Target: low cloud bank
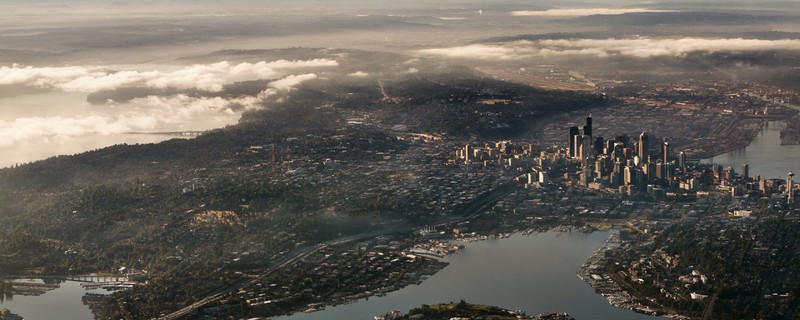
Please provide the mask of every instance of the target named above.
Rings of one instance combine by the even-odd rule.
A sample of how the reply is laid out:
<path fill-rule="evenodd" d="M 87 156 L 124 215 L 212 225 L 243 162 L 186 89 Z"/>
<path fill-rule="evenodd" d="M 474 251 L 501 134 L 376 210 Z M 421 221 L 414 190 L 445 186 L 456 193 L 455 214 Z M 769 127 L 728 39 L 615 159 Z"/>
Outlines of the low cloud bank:
<path fill-rule="evenodd" d="M 140 132 L 190 130 L 202 130 L 237 122 L 240 116 L 239 110 L 246 109 L 260 108 L 263 100 L 283 91 L 288 91 L 303 82 L 319 78 L 316 74 L 292 75 L 270 82 L 265 90 L 256 96 L 227 99 L 220 97 L 193 97 L 182 94 L 170 96 L 151 96 L 135 99 L 118 109 L 125 110 L 118 114 L 94 114 L 71 116 L 33 117 L 23 117 L 8 121 L 0 121 L 0 147 L 7 147 L 22 143 L 40 141 L 66 141 L 76 137 L 88 135 L 111 135 Z M 197 123 L 208 123 L 210 127 L 197 127 Z"/>
<path fill-rule="evenodd" d="M 338 62 L 330 59 L 315 59 L 311 60 L 281 60 L 266 62 L 232 64 L 226 61 L 205 65 L 195 65 L 172 71 L 138 71 L 134 70 L 114 71 L 109 71 L 102 67 L 69 66 L 65 67 L 25 67 L 16 65 L 0 67 L 0 85 L 10 85 L 19 84 L 38 87 L 61 89 L 67 91 L 92 92 L 103 90 L 111 90 L 127 86 L 140 86 L 158 88 L 194 89 L 214 92 L 221 91 L 225 85 L 237 81 L 271 78 L 279 76 L 290 70 L 309 68 L 338 66 Z"/>
<path fill-rule="evenodd" d="M 647 38 L 625 39 L 570 39 L 554 40 L 520 41 L 497 45 L 489 45 L 479 44 L 464 46 L 420 50 L 419 54 L 459 58 L 486 60 L 519 60 L 537 57 L 582 56 L 604 57 L 615 56 L 625 56 L 641 58 L 668 56 L 680 57 L 690 53 L 781 51 L 800 51 L 800 39 L 767 40 L 735 38 L 712 39 L 687 37 L 678 39 L 659 39 Z"/>
<path fill-rule="evenodd" d="M 579 17 L 597 15 L 619 15 L 631 13 L 648 13 L 671 12 L 679 12 L 672 10 L 658 10 L 642 8 L 622 8 L 618 9 L 606 8 L 583 8 L 579 9 L 554 9 L 530 11 L 512 11 L 511 16 L 525 16 L 548 17 Z"/>

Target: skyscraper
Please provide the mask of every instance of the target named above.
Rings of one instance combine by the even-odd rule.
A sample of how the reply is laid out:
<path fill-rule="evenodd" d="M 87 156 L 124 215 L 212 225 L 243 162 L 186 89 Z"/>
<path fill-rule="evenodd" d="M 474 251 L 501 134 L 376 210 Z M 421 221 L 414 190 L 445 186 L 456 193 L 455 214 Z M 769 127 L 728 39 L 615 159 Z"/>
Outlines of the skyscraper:
<path fill-rule="evenodd" d="M 649 138 L 645 131 L 640 134 L 638 146 L 638 155 L 641 161 L 647 162 L 649 158 L 648 150 L 649 146 Z"/>
<path fill-rule="evenodd" d="M 580 135 L 580 131 L 578 127 L 574 126 L 569 128 L 569 153 L 570 157 L 576 157 L 578 152 L 577 151 L 578 147 L 575 142 L 576 140 L 576 136 Z"/>
<path fill-rule="evenodd" d="M 788 203 L 792 203 L 794 199 L 793 194 L 794 194 L 793 189 L 793 178 L 795 174 L 794 173 L 790 171 L 788 174 L 786 190 L 788 197 L 787 196 Z"/>
<path fill-rule="evenodd" d="M 670 161 L 669 159 L 671 154 L 670 145 L 668 141 L 664 141 L 662 147 L 662 154 L 663 152 L 662 158 L 662 162 L 665 163 L 669 163 Z"/>
<path fill-rule="evenodd" d="M 622 143 L 615 143 L 613 147 L 612 155 L 613 155 L 612 159 L 617 160 L 625 159 L 624 158 L 624 153 L 623 151 L 624 147 Z"/>
<path fill-rule="evenodd" d="M 584 136 L 581 136 L 580 155 L 582 163 L 583 166 L 587 166 L 589 158 L 592 157 L 592 152 L 593 150 L 591 146 L 591 137 L 586 135 L 582 135 Z"/>
<path fill-rule="evenodd" d="M 604 142 L 605 142 L 602 136 L 597 136 L 599 137 L 594 138 L 593 148 L 595 154 L 600 155 L 604 154 Z"/>
<path fill-rule="evenodd" d="M 602 179 L 602 178 L 607 170 L 606 169 L 607 160 L 609 160 L 604 156 L 600 156 L 595 162 L 595 171 L 596 177 Z"/>
<path fill-rule="evenodd" d="M 749 164 L 746 163 L 742 165 L 742 171 L 741 175 L 743 179 L 749 179 Z"/>
<path fill-rule="evenodd" d="M 623 183 L 626 185 L 635 185 L 636 181 L 635 176 L 636 178 L 635 170 L 630 166 L 626 166 L 624 169 L 623 179 Z"/>
<path fill-rule="evenodd" d="M 584 135 L 587 136 L 591 137 L 592 135 L 592 118 L 590 114 L 586 119 L 586 124 L 583 129 L 584 131 Z"/>
<path fill-rule="evenodd" d="M 685 173 L 686 167 L 686 155 L 684 151 L 681 151 L 679 154 L 678 160 L 678 164 L 681 170 L 681 171 Z"/>
<path fill-rule="evenodd" d="M 588 186 L 589 182 L 593 182 L 593 177 L 591 167 L 587 165 L 588 166 L 583 166 L 582 169 L 580 176 L 580 184 L 583 186 Z"/>
<path fill-rule="evenodd" d="M 574 136 L 574 143 L 575 151 L 572 155 L 573 159 L 581 159 L 582 157 L 582 153 L 583 137 L 585 137 L 581 134 L 577 134 L 579 135 Z"/>

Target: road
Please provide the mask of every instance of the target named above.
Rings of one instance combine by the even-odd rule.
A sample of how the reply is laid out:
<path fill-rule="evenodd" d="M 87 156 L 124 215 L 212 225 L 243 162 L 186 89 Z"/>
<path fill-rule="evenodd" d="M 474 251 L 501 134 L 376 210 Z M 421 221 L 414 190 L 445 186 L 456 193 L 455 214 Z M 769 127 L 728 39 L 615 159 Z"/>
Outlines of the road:
<path fill-rule="evenodd" d="M 704 311 L 703 315 L 702 320 L 708 320 L 712 316 L 714 308 L 715 302 L 717 301 L 718 297 L 718 293 L 714 293 Z"/>
<path fill-rule="evenodd" d="M 379 90 L 381 92 L 384 101 L 390 100 L 390 97 L 387 95 L 383 81 L 384 80 L 378 80 Z"/>
<path fill-rule="evenodd" d="M 401 225 L 380 230 L 341 237 L 312 246 L 302 247 L 293 251 L 278 259 L 258 277 L 241 281 L 231 286 L 218 290 L 210 295 L 183 308 L 158 318 L 158 320 L 176 320 L 188 315 L 208 304 L 217 301 L 231 292 L 254 285 L 263 278 L 275 272 L 291 265 L 325 248 L 363 239 L 370 239 L 378 236 L 404 232 L 412 232 L 420 227 L 416 225 Z M 472 201 L 461 210 L 461 215 L 444 218 L 435 222 L 430 226 L 443 226 L 468 220 L 475 218 L 494 205 L 498 200 L 512 192 L 517 187 L 518 183 L 513 181 L 502 185 Z"/>

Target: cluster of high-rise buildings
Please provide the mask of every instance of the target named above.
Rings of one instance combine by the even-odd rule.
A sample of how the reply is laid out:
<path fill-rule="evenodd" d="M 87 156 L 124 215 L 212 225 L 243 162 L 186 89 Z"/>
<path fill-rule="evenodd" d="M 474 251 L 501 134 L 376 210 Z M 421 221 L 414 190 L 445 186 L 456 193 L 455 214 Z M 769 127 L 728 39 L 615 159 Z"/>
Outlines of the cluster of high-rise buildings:
<path fill-rule="evenodd" d="M 687 161 L 685 152 L 675 153 L 668 141 L 664 140 L 656 143 L 647 132 L 643 132 L 635 139 L 625 136 L 620 136 L 607 140 L 600 136 L 592 137 L 592 117 L 588 116 L 584 128 L 569 127 L 569 146 L 566 154 L 574 161 L 580 161 L 580 170 L 578 182 L 582 186 L 594 189 L 616 188 L 623 194 L 632 195 L 643 190 L 654 196 L 663 195 L 669 190 L 678 190 L 697 191 L 705 178 L 705 183 L 718 185 L 718 188 L 729 192 L 734 196 L 740 196 L 752 192 L 758 192 L 763 195 L 784 194 L 789 203 L 793 203 L 795 190 L 794 174 L 790 171 L 785 182 L 779 179 L 764 179 L 760 177 L 750 177 L 749 164 L 742 165 L 741 172 L 737 175 L 732 168 L 715 165 L 687 168 Z"/>
<path fill-rule="evenodd" d="M 644 131 L 635 138 L 624 135 L 609 139 L 599 136 L 593 136 L 592 117 L 588 116 L 583 128 L 575 126 L 569 128 L 569 140 L 566 151 L 562 148 L 556 147 L 548 152 L 530 144 L 516 144 L 509 141 L 501 141 L 479 145 L 467 144 L 457 148 L 451 163 L 461 162 L 468 165 L 497 166 L 512 169 L 523 174 L 528 186 L 542 187 L 551 184 L 551 178 L 597 190 L 616 190 L 622 194 L 632 196 L 638 193 L 646 193 L 658 198 L 684 190 L 690 193 L 710 191 L 709 186 L 737 197 L 756 194 L 762 196 L 783 195 L 790 203 L 794 202 L 795 185 L 792 172 L 787 179 L 765 179 L 759 176 L 751 178 L 749 165 L 744 164 L 739 175 L 731 168 L 713 164 L 688 163 L 685 152 L 676 152 L 666 139 L 655 138 Z"/>
<path fill-rule="evenodd" d="M 569 127 L 569 144 L 568 155 L 574 160 L 580 161 L 581 171 L 579 181 L 582 186 L 602 188 L 619 188 L 622 192 L 631 194 L 637 191 L 668 186 L 689 189 L 696 189 L 697 182 L 692 179 L 684 181 L 685 185 L 680 185 L 681 181 L 674 178 L 681 173 L 685 173 L 686 167 L 686 155 L 682 152 L 675 155 L 668 141 L 664 141 L 659 144 L 654 144 L 647 132 L 642 132 L 636 140 L 626 136 L 620 136 L 607 140 L 600 136 L 592 137 L 592 117 L 588 116 L 584 128 L 574 127 Z"/>
<path fill-rule="evenodd" d="M 485 166 L 492 165 L 500 165 L 514 167 L 518 167 L 523 166 L 532 162 L 534 158 L 533 151 L 533 146 L 530 144 L 520 145 L 507 140 L 490 143 L 486 143 L 482 146 L 475 146 L 467 144 L 462 148 L 457 149 L 455 154 L 456 158 L 462 161 L 466 164 L 474 164 L 479 163 Z"/>

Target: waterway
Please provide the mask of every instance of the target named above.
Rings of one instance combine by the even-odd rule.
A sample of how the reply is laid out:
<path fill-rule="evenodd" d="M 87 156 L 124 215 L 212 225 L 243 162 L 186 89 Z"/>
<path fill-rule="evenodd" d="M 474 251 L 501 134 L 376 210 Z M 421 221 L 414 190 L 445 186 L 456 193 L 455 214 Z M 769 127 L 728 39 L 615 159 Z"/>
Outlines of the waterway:
<path fill-rule="evenodd" d="M 371 319 L 375 315 L 379 315 L 395 309 L 405 312 L 421 305 L 464 300 L 470 303 L 496 305 L 511 309 L 521 309 L 532 315 L 542 312 L 567 312 L 578 320 L 601 319 L 631 320 L 636 319 L 659 319 L 613 307 L 591 287 L 576 276 L 580 267 L 595 250 L 604 244 L 611 234 L 603 232 L 587 234 L 575 232 L 567 233 L 548 232 L 527 236 L 516 234 L 506 239 L 496 239 L 467 244 L 465 249 L 443 259 L 451 264 L 419 285 L 413 285 L 388 294 L 384 297 L 373 297 L 350 304 L 330 307 L 315 313 L 303 313 L 275 318 L 279 320 L 295 320 L 318 319 L 342 320 Z"/>
<path fill-rule="evenodd" d="M 0 302 L 0 309 L 6 308 L 28 320 L 50 320 L 54 319 L 67 320 L 83 320 L 92 319 L 93 316 L 88 306 L 84 305 L 82 298 L 86 292 L 101 294 L 108 294 L 107 290 L 90 290 L 88 291 L 81 287 L 79 282 L 71 281 L 60 282 L 60 287 L 56 289 L 49 291 L 39 296 L 34 296 L 14 295 L 12 298 L 6 297 Z"/>
<path fill-rule="evenodd" d="M 713 163 L 721 165 L 725 167 L 730 166 L 737 172 L 741 174 L 743 164 L 749 164 L 751 178 L 759 174 L 763 178 L 786 178 L 788 171 L 800 172 L 800 145 L 781 145 L 780 131 L 784 126 L 784 121 L 771 121 L 761 130 L 757 136 L 747 147 L 739 149 L 701 161 L 704 163 Z"/>
<path fill-rule="evenodd" d="M 587 234 L 575 232 L 564 233 L 546 232 L 527 236 L 516 234 L 506 239 L 494 239 L 466 244 L 465 249 L 443 259 L 451 264 L 419 285 L 413 285 L 388 294 L 384 297 L 374 297 L 308 314 L 304 313 L 275 318 L 282 320 L 326 319 L 337 320 L 371 320 L 373 316 L 397 309 L 405 312 L 412 308 L 427 304 L 465 300 L 471 303 L 495 305 L 513 309 L 520 309 L 532 314 L 543 312 L 568 312 L 578 320 L 597 319 L 636 320 L 656 318 L 613 307 L 591 287 L 576 276 L 580 267 L 594 251 L 604 244 L 611 233 L 601 232 Z M 78 282 L 61 282 L 61 287 L 39 296 L 15 296 L 0 302 L 0 308 L 7 308 L 29 320 L 84 320 L 92 318 L 91 312 L 81 299 L 86 292 Z M 105 291 L 95 290 L 88 292 L 101 293 Z"/>

